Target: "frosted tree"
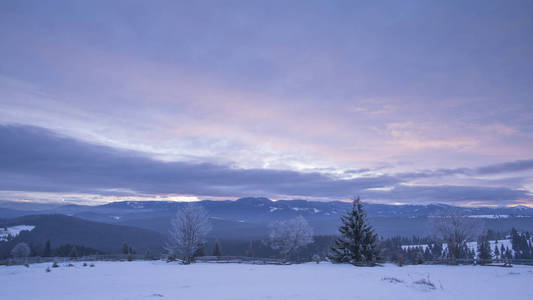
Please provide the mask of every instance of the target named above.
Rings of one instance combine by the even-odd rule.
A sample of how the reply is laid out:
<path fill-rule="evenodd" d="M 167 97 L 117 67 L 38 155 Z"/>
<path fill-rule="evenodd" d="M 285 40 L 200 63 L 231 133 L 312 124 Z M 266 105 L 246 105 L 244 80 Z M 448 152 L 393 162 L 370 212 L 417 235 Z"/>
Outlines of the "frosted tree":
<path fill-rule="evenodd" d="M 353 205 L 351 210 L 341 217 L 342 224 L 339 228 L 341 236 L 336 239 L 334 245 L 330 250 L 329 259 L 333 262 L 338 263 L 365 264 L 374 264 L 378 257 L 377 236 L 368 221 L 359 197 L 353 199 Z"/>
<path fill-rule="evenodd" d="M 188 264 L 192 262 L 195 253 L 204 246 L 205 238 L 207 234 L 211 229 L 208 216 L 206 212 L 200 205 L 188 204 L 179 208 L 174 219 L 172 219 L 169 234 L 168 240 L 164 248 L 168 253 L 170 257 L 181 258 L 184 264 Z"/>
<path fill-rule="evenodd" d="M 313 229 L 306 220 L 301 216 L 289 220 L 281 221 L 276 221 L 270 225 L 271 230 L 269 236 L 269 243 L 272 249 L 278 250 L 286 260 L 288 256 L 302 247 L 314 242 L 313 235 Z"/>
<path fill-rule="evenodd" d="M 29 245 L 23 242 L 20 242 L 22 243 L 18 243 L 16 246 L 15 245 L 11 251 L 11 255 L 14 257 L 19 258 L 24 258 L 30 255 L 31 251 Z"/>
<path fill-rule="evenodd" d="M 476 239 L 481 233 L 483 229 L 483 223 L 477 218 L 469 218 L 461 215 L 456 211 L 450 211 L 448 215 L 434 218 L 432 226 L 435 234 L 447 244 L 447 252 L 450 263 L 455 264 L 457 259 L 463 256 L 467 241 Z"/>

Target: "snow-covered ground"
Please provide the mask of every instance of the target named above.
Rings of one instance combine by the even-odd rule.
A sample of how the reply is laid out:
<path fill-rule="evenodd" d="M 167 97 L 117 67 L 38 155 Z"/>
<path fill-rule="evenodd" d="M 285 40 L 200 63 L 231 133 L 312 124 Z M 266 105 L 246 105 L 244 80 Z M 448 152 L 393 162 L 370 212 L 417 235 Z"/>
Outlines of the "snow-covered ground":
<path fill-rule="evenodd" d="M 12 235 L 10 236 L 15 237 L 22 231 L 26 231 L 25 230 L 29 231 L 33 230 L 36 226 L 28 225 L 16 225 L 18 226 L 7 227 L 7 229 L 2 227 L 0 229 L 0 242 L 3 241 L 7 241 L 8 235 Z"/>
<path fill-rule="evenodd" d="M 311 263 L 292 266 L 200 263 L 191 265 L 168 264 L 160 261 L 151 262 L 139 261 L 135 262 L 95 262 L 95 267 L 82 267 L 81 263 L 75 263 L 75 267 L 67 267 L 62 264 L 48 273 L 44 271 L 51 264 L 36 264 L 27 268 L 23 266 L 0 266 L 0 273 L 0 299 L 150 299 L 158 298 L 167 299 L 303 299 L 307 300 L 318 299 L 406 299 L 410 300 L 423 299 L 508 299 L 533 299 L 533 267 L 517 266 L 512 268 L 473 266 L 448 266 L 422 265 L 398 267 L 394 265 L 370 268 L 325 263 L 317 264 Z M 421 283 L 424 279 L 432 282 L 434 287 Z"/>

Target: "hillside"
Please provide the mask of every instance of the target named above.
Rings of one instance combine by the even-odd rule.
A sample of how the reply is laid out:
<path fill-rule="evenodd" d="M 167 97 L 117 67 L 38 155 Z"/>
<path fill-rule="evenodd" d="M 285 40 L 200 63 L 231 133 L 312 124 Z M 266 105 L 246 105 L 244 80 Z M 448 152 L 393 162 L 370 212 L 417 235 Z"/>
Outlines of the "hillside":
<path fill-rule="evenodd" d="M 103 251 L 109 253 L 116 253 L 121 251 L 122 244 L 125 243 L 134 247 L 138 253 L 143 253 L 148 249 L 155 253 L 159 253 L 164 242 L 165 238 L 162 234 L 149 230 L 126 226 L 101 223 L 90 221 L 68 216 L 55 214 L 57 215 L 34 215 L 21 217 L 4 221 L 4 226 L 27 225 L 36 226 L 32 231 L 23 231 L 11 241 L 7 242 L 0 242 L 0 256 L 5 255 L 17 242 L 26 242 L 37 247 L 42 247 L 47 240 L 50 240 L 52 247 L 56 247 L 65 244 L 72 244 L 81 245 Z"/>

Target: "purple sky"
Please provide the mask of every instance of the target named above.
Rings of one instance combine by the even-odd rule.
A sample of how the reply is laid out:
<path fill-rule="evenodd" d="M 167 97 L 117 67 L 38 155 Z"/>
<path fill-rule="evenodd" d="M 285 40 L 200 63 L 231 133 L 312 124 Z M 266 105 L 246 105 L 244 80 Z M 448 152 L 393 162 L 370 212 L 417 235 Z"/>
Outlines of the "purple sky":
<path fill-rule="evenodd" d="M 340 200 L 359 194 L 364 200 L 385 203 L 423 203 L 438 202 L 459 205 L 498 205 L 533 204 L 533 1 L 372 1 L 372 5 L 348 1 L 170 1 L 2 1 L 0 9 L 0 199 L 94 203 L 121 200 L 150 200 L 231 199 L 244 196 L 263 196 L 280 199 Z"/>

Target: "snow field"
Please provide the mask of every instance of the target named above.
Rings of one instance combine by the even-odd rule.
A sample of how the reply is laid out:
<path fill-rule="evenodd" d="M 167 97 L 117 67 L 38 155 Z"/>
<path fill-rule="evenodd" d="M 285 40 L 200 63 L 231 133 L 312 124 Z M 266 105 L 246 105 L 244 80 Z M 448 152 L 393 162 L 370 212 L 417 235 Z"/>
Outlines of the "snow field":
<path fill-rule="evenodd" d="M 3 241 L 7 241 L 8 235 L 12 235 L 10 236 L 15 237 L 22 231 L 30 231 L 32 230 L 36 227 L 32 225 L 16 225 L 18 226 L 7 227 L 7 231 L 4 227 L 0 227 L 0 242 Z"/>
<path fill-rule="evenodd" d="M 160 299 L 303 299 L 307 300 L 316 299 L 410 299 L 507 299 L 511 294 L 513 299 L 533 299 L 533 267 L 517 266 L 510 268 L 474 266 L 452 266 L 422 265 L 398 267 L 390 264 L 383 267 L 354 267 L 350 265 L 317 264 L 313 263 L 286 266 L 264 265 L 199 263 L 188 265 L 160 262 L 137 261 L 133 262 L 94 262 L 95 267 L 83 267 L 81 262 L 74 263 L 75 267 L 66 267 L 64 262 L 58 268 L 52 268 L 50 274 L 45 271 L 51 264 L 36 264 L 27 268 L 23 266 L 0 266 L 1 289 L 0 299 Z M 429 280 L 434 286 L 422 283 Z"/>

